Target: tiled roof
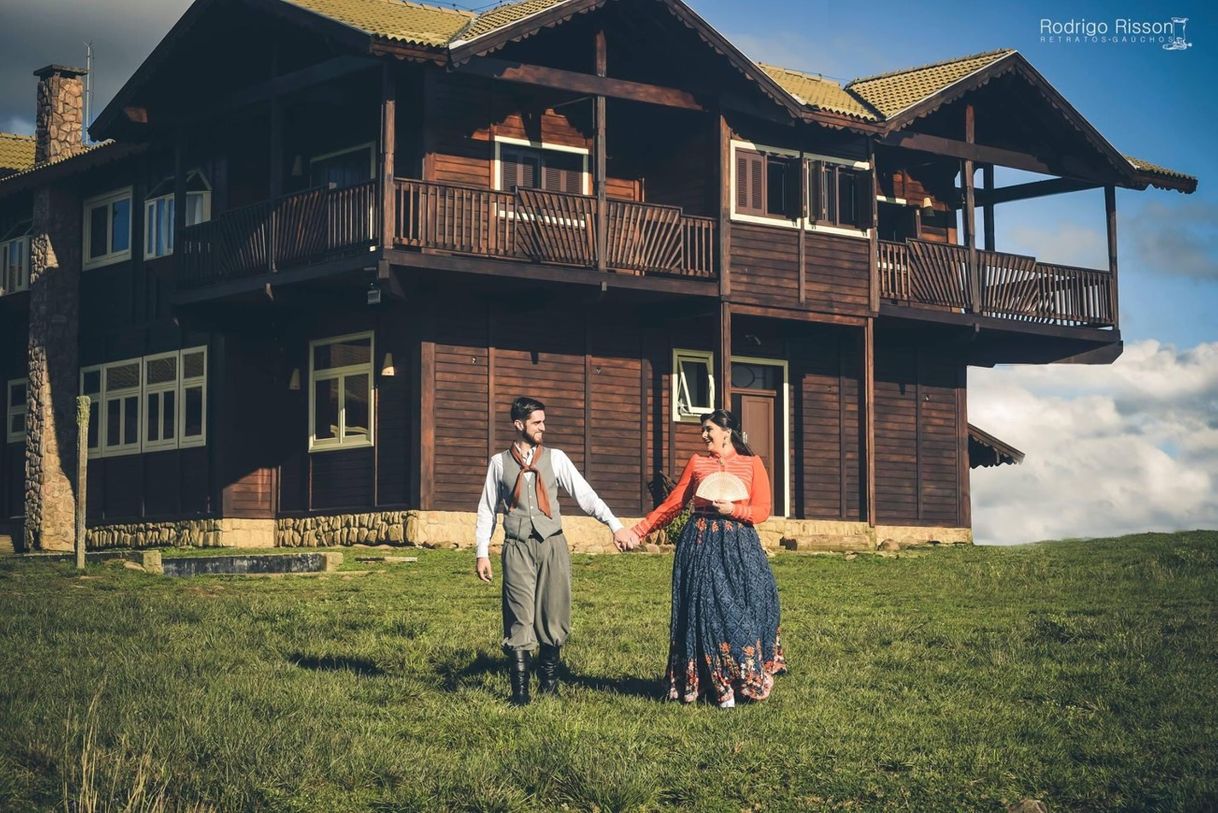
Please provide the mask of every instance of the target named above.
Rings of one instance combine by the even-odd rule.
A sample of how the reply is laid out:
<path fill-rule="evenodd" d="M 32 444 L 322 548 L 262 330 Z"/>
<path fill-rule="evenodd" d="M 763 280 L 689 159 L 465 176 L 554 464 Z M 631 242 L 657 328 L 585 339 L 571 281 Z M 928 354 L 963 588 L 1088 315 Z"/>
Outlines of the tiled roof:
<path fill-rule="evenodd" d="M 376 37 L 412 44 L 428 46 L 443 46 L 477 18 L 473 12 L 397 0 L 280 0 L 288 4 L 296 6 Z"/>
<path fill-rule="evenodd" d="M 1196 181 L 1195 177 L 1130 156 L 1124 156 L 1135 169 L 1141 172 L 1156 174 L 1182 179 Z"/>
<path fill-rule="evenodd" d="M 483 12 L 464 30 L 455 37 L 455 41 L 466 42 L 490 33 L 500 28 L 561 4 L 568 0 L 521 0 L 517 2 L 503 4 Z"/>
<path fill-rule="evenodd" d="M 19 172 L 31 168 L 35 161 L 35 137 L 3 132 L 0 132 L 0 171 Z"/>
<path fill-rule="evenodd" d="M 81 150 L 52 159 L 38 164 L 30 163 L 23 169 L 0 178 L 0 188 L 4 188 L 6 184 L 12 186 L 21 179 L 48 168 L 101 151 L 106 152 L 113 150 L 119 152 L 126 152 L 137 148 L 133 144 L 121 144 L 112 140 L 106 140 L 84 146 Z M 1 134 L 6 136 L 10 134 Z"/>
<path fill-rule="evenodd" d="M 762 63 L 758 63 L 759 67 L 785 90 L 802 103 L 815 108 L 847 115 L 874 122 L 879 118 L 862 102 L 833 81 L 820 76 Z"/>
<path fill-rule="evenodd" d="M 846 85 L 845 89 L 861 98 L 888 119 L 968 76 L 1016 52 L 1010 49 L 1000 50 L 959 58 L 924 66 L 853 80 Z"/>

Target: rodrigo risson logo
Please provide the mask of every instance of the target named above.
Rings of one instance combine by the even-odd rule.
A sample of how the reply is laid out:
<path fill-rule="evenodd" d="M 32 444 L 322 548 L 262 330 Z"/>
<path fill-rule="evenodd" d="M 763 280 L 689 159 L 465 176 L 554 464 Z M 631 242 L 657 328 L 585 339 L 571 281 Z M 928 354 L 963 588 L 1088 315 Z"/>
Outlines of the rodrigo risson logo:
<path fill-rule="evenodd" d="M 1139 20 L 1131 18 L 1118 17 L 1111 20 L 1098 20 L 1078 19 L 1058 20 L 1042 17 L 1039 22 L 1040 42 L 1050 44 L 1158 45 L 1165 51 L 1185 51 L 1194 45 L 1187 38 L 1188 17 L 1173 17 L 1162 20 Z"/>

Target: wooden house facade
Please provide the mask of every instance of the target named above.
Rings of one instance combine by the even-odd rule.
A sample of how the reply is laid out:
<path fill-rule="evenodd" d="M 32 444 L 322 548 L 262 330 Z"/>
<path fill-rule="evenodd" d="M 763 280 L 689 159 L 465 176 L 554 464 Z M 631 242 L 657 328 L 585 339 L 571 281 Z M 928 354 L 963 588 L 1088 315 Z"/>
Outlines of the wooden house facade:
<path fill-rule="evenodd" d="M 869 546 L 889 534 L 915 539 L 968 540 L 970 445 L 1002 443 L 968 427 L 967 368 L 1002 363 L 1107 363 L 1119 356 L 1115 188 L 1193 190 L 1196 179 L 1121 155 L 1018 52 L 997 51 L 841 85 L 749 59 L 679 0 L 525 0 L 478 13 L 387 0 L 197 0 L 93 124 L 91 148 L 59 143 L 40 113 L 39 156 L 0 181 L 0 249 L 15 245 L 10 283 L 0 298 L 0 377 L 6 384 L 6 442 L 0 451 L 0 514 L 27 548 L 70 546 L 76 459 L 72 398 L 89 395 L 87 514 L 90 544 L 322 544 L 363 540 L 468 545 L 487 458 L 511 443 L 507 405 L 523 393 L 547 403 L 548 444 L 563 448 L 619 516 L 643 515 L 700 444 L 697 415 L 719 404 L 735 410 L 773 478 L 776 514 L 763 535 L 809 545 Z M 1108 221 L 1109 267 L 1087 270 L 996 250 L 994 211 L 1008 200 L 1101 189 Z M 53 65 L 40 73 L 40 94 L 72 93 L 80 73 Z M 1046 179 L 996 188 L 995 165 L 1041 173 Z"/>

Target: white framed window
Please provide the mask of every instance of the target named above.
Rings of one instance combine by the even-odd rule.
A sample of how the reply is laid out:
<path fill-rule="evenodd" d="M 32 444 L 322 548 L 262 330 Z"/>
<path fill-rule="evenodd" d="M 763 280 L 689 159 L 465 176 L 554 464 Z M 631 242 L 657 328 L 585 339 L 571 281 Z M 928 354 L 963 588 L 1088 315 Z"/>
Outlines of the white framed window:
<path fill-rule="evenodd" d="M 30 265 L 30 235 L 19 233 L 0 242 L 0 296 L 11 294 L 28 289 Z M 13 230 L 17 232 L 28 231 L 27 226 Z"/>
<path fill-rule="evenodd" d="M 185 448 L 203 446 L 206 442 L 206 423 L 207 385 L 206 381 L 207 359 L 207 350 L 206 345 L 180 350 L 179 366 L 180 376 L 178 396 L 179 409 L 177 434 L 179 448 Z"/>
<path fill-rule="evenodd" d="M 102 453 L 106 456 L 137 453 L 141 450 L 140 430 L 142 366 L 140 357 L 106 364 L 102 370 L 102 414 L 101 431 Z"/>
<path fill-rule="evenodd" d="M 375 143 L 369 142 L 333 152 L 311 157 L 309 161 L 309 178 L 310 186 L 322 186 L 332 183 L 338 188 L 353 186 L 374 179 L 376 175 Z"/>
<path fill-rule="evenodd" d="M 589 149 L 534 141 L 496 135 L 493 175 L 494 189 L 502 191 L 511 191 L 517 187 L 542 189 L 546 191 L 585 195 L 591 194 L 591 178 L 589 170 Z"/>
<path fill-rule="evenodd" d="M 672 395 L 673 413 L 673 420 L 680 422 L 698 422 L 701 415 L 712 410 L 715 398 L 714 357 L 712 352 L 684 349 L 673 349 L 672 379 L 673 389 Z"/>
<path fill-rule="evenodd" d="M 131 255 L 131 221 L 132 191 L 130 187 L 86 200 L 84 206 L 84 237 L 83 268 L 91 268 L 106 265 L 129 259 Z"/>
<path fill-rule="evenodd" d="M 143 357 L 144 379 L 142 445 L 144 451 L 175 448 L 177 444 L 178 413 L 177 409 L 179 380 L 178 375 L 179 353 L 174 352 Z"/>
<path fill-rule="evenodd" d="M 27 409 L 27 379 L 15 379 L 7 382 L 6 393 L 6 439 L 8 443 L 18 443 L 24 440 L 26 432 L 25 428 Z"/>
<path fill-rule="evenodd" d="M 374 357 L 374 340 L 372 331 L 311 341 L 309 348 L 309 451 L 317 451 L 373 445 L 373 436 L 372 361 Z"/>
<path fill-rule="evenodd" d="M 172 255 L 174 242 L 174 218 L 175 208 L 174 179 L 169 178 L 153 189 L 145 201 L 144 234 L 144 256 L 150 258 Z M 185 226 L 192 226 L 210 219 L 211 189 L 201 172 L 193 169 L 187 176 Z"/>
<path fill-rule="evenodd" d="M 102 365 L 82 368 L 80 372 L 80 394 L 88 396 L 91 402 L 87 435 L 87 447 L 88 457 L 92 458 L 101 456 L 100 431 L 102 420 L 101 415 L 102 395 Z"/>

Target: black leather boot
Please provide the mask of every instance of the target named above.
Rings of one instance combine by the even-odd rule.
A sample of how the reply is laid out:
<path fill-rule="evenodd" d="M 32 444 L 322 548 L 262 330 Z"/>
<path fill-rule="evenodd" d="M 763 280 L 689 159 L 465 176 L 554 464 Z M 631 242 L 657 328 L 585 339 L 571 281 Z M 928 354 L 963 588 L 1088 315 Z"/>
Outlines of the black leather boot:
<path fill-rule="evenodd" d="M 523 706 L 530 703 L 529 685 L 530 681 L 530 661 L 529 652 L 522 650 L 516 650 L 511 653 L 511 659 L 509 670 L 511 689 L 511 696 L 510 703 L 515 706 Z"/>
<path fill-rule="evenodd" d="M 542 644 L 540 648 L 537 663 L 537 670 L 539 679 L 538 694 L 555 696 L 559 695 L 558 686 L 558 673 L 560 662 L 560 646 L 550 646 Z"/>

